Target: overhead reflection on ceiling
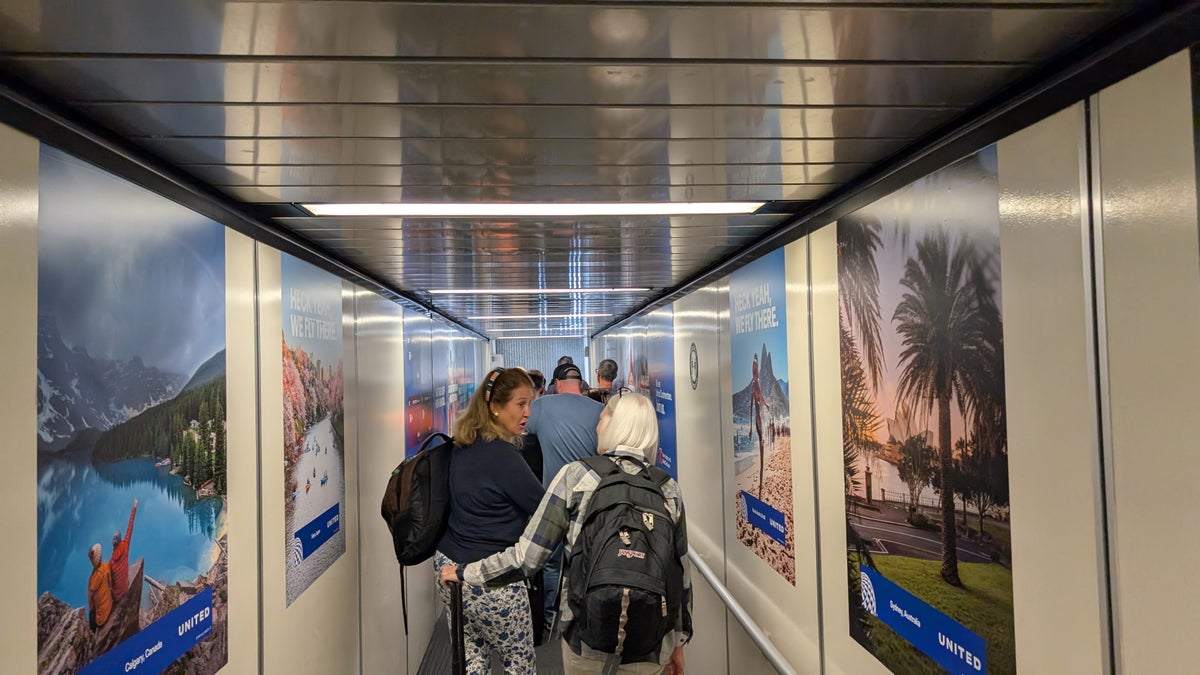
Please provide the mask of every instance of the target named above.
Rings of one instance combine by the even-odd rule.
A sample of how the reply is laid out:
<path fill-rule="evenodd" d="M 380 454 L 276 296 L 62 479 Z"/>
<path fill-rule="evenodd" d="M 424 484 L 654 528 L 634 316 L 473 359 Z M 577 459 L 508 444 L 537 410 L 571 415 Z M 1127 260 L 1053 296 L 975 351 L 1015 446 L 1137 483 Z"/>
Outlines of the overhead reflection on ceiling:
<path fill-rule="evenodd" d="M 617 6 L 544 0 L 429 3 L 205 0 L 130 0 L 120 4 L 11 0 L 0 5 L 0 66 L 252 209 L 323 202 L 474 202 L 789 201 L 798 210 L 893 156 L 1062 50 L 1121 18 L 1131 2 L 965 0 L 954 3 L 647 2 Z M 277 225 L 388 284 L 417 294 L 452 316 L 495 336 L 594 330 L 725 259 L 786 222 L 787 214 L 748 216 L 598 217 L 568 219 L 276 218 Z M 646 288 L 628 293 L 429 295 L 428 289 Z"/>

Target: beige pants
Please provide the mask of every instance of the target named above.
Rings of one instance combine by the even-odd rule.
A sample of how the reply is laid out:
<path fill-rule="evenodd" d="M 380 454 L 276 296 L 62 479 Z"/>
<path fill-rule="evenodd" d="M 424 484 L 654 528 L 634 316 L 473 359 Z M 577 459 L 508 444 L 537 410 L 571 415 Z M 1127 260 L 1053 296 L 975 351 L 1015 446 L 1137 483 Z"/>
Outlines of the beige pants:
<path fill-rule="evenodd" d="M 604 661 L 588 659 L 574 653 L 568 643 L 563 639 L 561 646 L 565 675 L 581 675 L 598 674 L 603 672 Z M 657 675 L 663 671 L 663 666 L 651 663 L 622 664 L 616 672 L 634 675 Z"/>

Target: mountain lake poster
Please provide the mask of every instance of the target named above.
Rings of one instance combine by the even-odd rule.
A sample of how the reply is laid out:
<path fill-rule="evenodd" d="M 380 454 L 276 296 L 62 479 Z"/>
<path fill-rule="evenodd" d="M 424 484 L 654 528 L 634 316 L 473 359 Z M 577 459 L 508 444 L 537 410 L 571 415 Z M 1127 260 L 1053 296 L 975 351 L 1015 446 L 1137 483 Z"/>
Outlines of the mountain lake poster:
<path fill-rule="evenodd" d="M 215 673 L 227 662 L 227 620 L 225 290 L 225 230 L 221 225 L 43 144 L 40 161 L 38 272 L 37 483 L 37 614 L 38 672 L 44 675 L 67 673 Z"/>

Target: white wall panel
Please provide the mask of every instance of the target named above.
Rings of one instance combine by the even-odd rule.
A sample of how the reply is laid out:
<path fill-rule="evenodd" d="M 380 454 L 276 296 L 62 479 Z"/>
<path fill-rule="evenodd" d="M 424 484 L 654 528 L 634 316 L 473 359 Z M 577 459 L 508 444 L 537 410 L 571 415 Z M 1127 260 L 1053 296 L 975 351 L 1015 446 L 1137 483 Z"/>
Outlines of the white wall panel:
<path fill-rule="evenodd" d="M 719 329 L 715 290 L 707 287 L 673 303 L 674 369 L 678 474 L 687 510 L 689 543 L 706 564 L 722 579 L 725 575 L 723 513 L 726 500 L 722 499 L 723 469 L 722 423 L 715 411 L 720 409 L 720 356 L 718 350 Z M 703 577 L 693 569 L 691 575 L 694 592 L 693 626 L 695 638 L 684 651 L 689 671 L 702 674 L 727 672 L 726 609 Z M 696 388 L 691 385 L 690 356 L 693 343 L 697 354 Z"/>
<path fill-rule="evenodd" d="M 812 581 L 801 581 L 801 575 L 811 575 L 811 566 L 796 568 L 798 583 L 795 587 L 736 538 L 736 512 L 732 505 L 735 494 L 732 434 L 727 427 L 721 435 L 724 482 L 723 491 L 726 552 L 725 583 L 731 593 L 798 672 L 815 672 L 818 656 L 815 628 L 810 639 L 797 625 L 811 616 L 815 621 L 815 597 L 806 597 L 807 591 L 799 587 Z M 721 365 L 720 421 L 732 420 L 732 373 L 730 361 L 730 322 L 729 285 L 727 277 L 714 287 L 718 292 L 716 303 L 721 328 L 719 350 Z M 730 614 L 726 620 L 728 627 L 730 672 L 746 673 L 775 672 L 737 620 Z M 807 457 L 808 443 L 804 441 L 809 416 L 806 391 L 803 403 L 797 400 L 796 385 L 789 386 L 791 406 L 793 481 L 802 480 L 795 475 L 797 454 Z M 796 321 L 806 321 L 807 307 L 802 310 L 794 309 L 791 296 L 794 270 L 792 256 L 787 258 L 789 381 L 796 376 L 800 360 L 807 369 L 807 351 L 797 351 L 792 324 Z M 795 482 L 793 488 L 794 541 L 801 550 L 800 540 L 809 526 L 800 522 L 811 515 L 811 502 L 802 505 L 796 498 Z M 805 329 L 803 339 L 808 341 Z"/>
<path fill-rule="evenodd" d="M 1112 485 L 1109 507 L 1114 566 L 1115 624 L 1121 673 L 1200 672 L 1200 654 L 1191 645 L 1200 622 L 1200 587 L 1191 582 L 1200 553 L 1200 543 L 1193 531 L 1200 516 L 1194 481 L 1200 470 L 1194 422 L 1200 403 L 1200 246 L 1197 233 L 1197 198 L 1192 79 L 1188 52 L 1182 52 L 1098 94 L 1100 209 L 1103 255 L 1103 306 L 1106 328 L 1109 428 Z"/>
<path fill-rule="evenodd" d="M 259 535 L 258 502 L 259 468 L 255 333 L 255 243 L 248 237 L 226 229 L 226 325 L 227 495 L 230 513 L 236 515 L 226 521 L 229 552 L 228 561 L 228 640 L 229 660 L 222 673 L 256 673 L 259 667 Z"/>
<path fill-rule="evenodd" d="M 374 517 L 392 469 L 403 459 L 405 444 L 405 417 L 403 319 L 402 307 L 369 291 L 358 290 L 356 327 L 359 415 L 356 421 L 359 438 L 361 499 L 360 512 L 365 514 L 361 531 L 362 625 L 362 672 L 366 675 L 416 671 L 409 668 L 409 652 L 415 650 L 419 656 L 428 640 L 433 613 L 432 594 L 424 589 L 409 588 L 410 629 L 418 632 L 405 637 L 401 601 L 400 572 L 387 528 L 381 519 Z M 409 578 L 426 586 L 425 570 L 412 570 Z"/>
<path fill-rule="evenodd" d="M 732 439 L 728 431 L 722 435 L 723 453 L 727 478 L 724 493 L 726 502 L 727 584 L 733 596 L 739 600 L 780 652 L 798 672 L 818 672 L 820 660 L 816 527 L 814 512 L 812 443 L 809 360 L 809 323 L 807 264 L 807 240 L 801 240 L 785 247 L 788 372 L 791 431 L 792 489 L 792 511 L 796 582 L 794 586 L 735 537 L 736 515 L 732 508 L 732 497 L 735 493 Z M 756 646 L 741 635 L 743 629 L 734 621 L 730 626 L 730 664 L 767 663 Z M 732 419 L 732 393 L 728 336 L 722 334 L 722 373 L 726 383 L 721 402 L 721 420 Z M 723 297 L 723 327 L 729 324 L 728 292 Z"/>
<path fill-rule="evenodd" d="M 6 473 L 10 478 L 4 490 L 0 490 L 0 511 L 7 542 L 16 548 L 5 558 L 4 574 L 0 574 L 0 594 L 7 599 L 0 614 L 0 652 L 4 653 L 5 667 L 14 672 L 32 673 L 37 671 L 37 558 L 36 553 L 37 531 L 37 402 L 34 394 L 37 377 L 37 292 L 38 254 L 37 250 L 39 141 L 0 124 L 0 316 L 4 317 L 5 329 L 0 332 L 0 353 L 5 354 L 0 374 L 0 428 L 6 432 L 4 452 Z"/>
<path fill-rule="evenodd" d="M 346 512 L 341 522 L 346 534 L 346 550 L 290 607 L 286 605 L 283 484 L 282 391 L 280 252 L 258 245 L 258 276 L 260 347 L 259 369 L 261 400 L 261 446 L 263 471 L 261 477 L 263 569 L 262 643 L 264 671 L 270 673 L 347 673 L 359 670 L 359 543 L 356 436 L 352 421 L 358 413 L 354 393 L 356 381 L 351 370 L 344 370 L 346 424 L 345 461 Z M 343 302 L 343 364 L 354 363 L 353 302 Z"/>
<path fill-rule="evenodd" d="M 1083 207 L 1085 123 L 1083 105 L 1079 104 L 998 143 L 1003 315 L 1008 423 L 1014 606 L 1018 672 L 1103 672 L 1106 660 L 1107 604 L 1104 593 L 1099 431 L 1097 414 L 1089 265 L 1086 258 L 1086 211 Z"/>

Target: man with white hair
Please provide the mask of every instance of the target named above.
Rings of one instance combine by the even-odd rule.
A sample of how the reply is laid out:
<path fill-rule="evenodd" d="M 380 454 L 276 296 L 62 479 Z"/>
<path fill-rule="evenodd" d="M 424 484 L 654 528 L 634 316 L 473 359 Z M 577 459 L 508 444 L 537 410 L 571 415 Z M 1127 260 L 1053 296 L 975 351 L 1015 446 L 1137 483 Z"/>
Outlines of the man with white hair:
<path fill-rule="evenodd" d="M 88 552 L 89 559 L 93 567 L 88 583 L 89 624 L 94 632 L 107 623 L 112 612 L 113 602 L 110 565 L 102 560 L 102 548 L 100 543 L 95 543 Z"/>

